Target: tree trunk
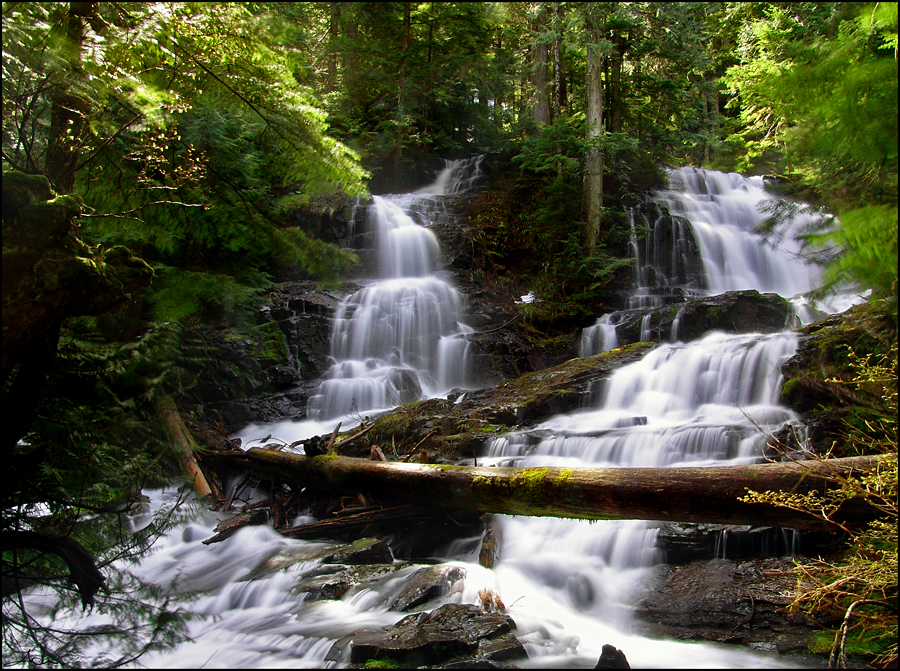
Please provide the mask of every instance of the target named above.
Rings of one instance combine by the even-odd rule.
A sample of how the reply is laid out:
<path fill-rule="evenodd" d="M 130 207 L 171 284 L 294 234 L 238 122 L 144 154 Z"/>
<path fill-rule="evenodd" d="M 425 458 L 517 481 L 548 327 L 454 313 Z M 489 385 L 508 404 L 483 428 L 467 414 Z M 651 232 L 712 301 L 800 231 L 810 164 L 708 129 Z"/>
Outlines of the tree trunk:
<path fill-rule="evenodd" d="M 73 192 L 78 154 L 76 148 L 83 124 L 83 101 L 77 96 L 72 94 L 66 80 L 54 91 L 51 109 L 51 117 L 45 166 L 45 173 L 58 193 L 67 194 Z M 77 70 L 81 60 L 81 52 L 84 39 L 86 22 L 97 10 L 97 2 L 69 2 L 65 25 L 65 47 L 72 71 Z"/>
<path fill-rule="evenodd" d="M 564 27 L 564 9 L 561 3 L 555 1 L 554 6 L 554 13 L 556 26 L 555 31 L 554 50 L 553 54 L 554 74 L 553 80 L 554 100 L 554 106 L 553 115 L 554 119 L 558 119 L 562 114 L 566 98 L 565 85 L 562 67 L 562 35 Z"/>
<path fill-rule="evenodd" d="M 599 143 L 603 133 L 603 97 L 601 71 L 602 60 L 598 47 L 601 38 L 599 29 L 600 17 L 596 15 L 597 9 L 589 4 L 585 9 L 587 28 L 586 100 L 586 136 L 588 143 L 586 159 L 583 209 L 586 223 L 585 238 L 586 253 L 591 254 L 595 251 L 601 228 L 601 216 L 603 204 L 603 168 L 602 155 Z"/>
<path fill-rule="evenodd" d="M 878 463 L 878 457 L 858 457 L 820 461 L 774 463 L 733 466 L 670 468 L 531 468 L 474 467 L 375 461 L 337 456 L 309 457 L 254 447 L 237 459 L 256 477 L 333 492 L 363 492 L 374 497 L 462 511 L 585 519 L 639 519 L 699 523 L 771 525 L 797 529 L 834 530 L 837 526 L 805 513 L 768 505 L 743 503 L 738 500 L 747 490 L 809 492 L 837 486 L 825 478 L 871 469 Z M 875 509 L 861 501 L 846 503 L 833 518 L 849 527 L 861 527 L 874 518 Z"/>
<path fill-rule="evenodd" d="M 172 451 L 179 462 L 183 471 L 192 481 L 192 486 L 197 497 L 202 501 L 207 501 L 216 499 L 203 473 L 197 463 L 193 453 L 197 448 L 195 441 L 187 428 L 184 424 L 172 398 L 168 396 L 156 397 L 155 403 L 156 409 L 162 421 L 171 444 Z"/>
<path fill-rule="evenodd" d="M 534 87 L 535 95 L 533 110 L 534 119 L 538 125 L 548 124 L 550 120 L 550 104 L 548 86 L 549 45 L 544 41 L 543 36 L 537 35 L 533 42 L 532 82 Z M 546 27 L 549 17 L 549 9 L 546 3 L 541 12 L 535 30 L 542 30 Z"/>
<path fill-rule="evenodd" d="M 327 76 L 325 84 L 325 92 L 330 93 L 336 90 L 337 86 L 337 70 L 338 48 L 340 17 L 340 2 L 330 2 L 329 36 L 327 66 Z"/>

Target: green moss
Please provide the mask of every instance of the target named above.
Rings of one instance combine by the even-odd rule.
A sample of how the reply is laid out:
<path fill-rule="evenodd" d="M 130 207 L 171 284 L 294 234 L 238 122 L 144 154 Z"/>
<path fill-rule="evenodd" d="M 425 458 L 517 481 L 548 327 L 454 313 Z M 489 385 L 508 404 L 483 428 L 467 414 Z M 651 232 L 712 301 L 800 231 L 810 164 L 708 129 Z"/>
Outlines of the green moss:
<path fill-rule="evenodd" d="M 397 669 L 406 668 L 405 664 L 397 660 L 380 658 L 373 658 L 366 661 L 362 668 L 369 669 Z"/>
<path fill-rule="evenodd" d="M 889 646 L 896 642 L 893 637 L 883 630 L 873 628 L 869 629 L 857 628 L 851 628 L 846 639 L 845 651 L 848 656 L 867 658 L 875 657 L 887 650 Z M 815 654 L 829 655 L 833 647 L 836 633 L 835 631 L 821 631 L 811 634 L 807 641 L 808 650 Z"/>
<path fill-rule="evenodd" d="M 564 487 L 571 484 L 575 470 L 571 468 L 561 468 L 558 475 L 553 479 L 553 484 L 558 487 Z"/>

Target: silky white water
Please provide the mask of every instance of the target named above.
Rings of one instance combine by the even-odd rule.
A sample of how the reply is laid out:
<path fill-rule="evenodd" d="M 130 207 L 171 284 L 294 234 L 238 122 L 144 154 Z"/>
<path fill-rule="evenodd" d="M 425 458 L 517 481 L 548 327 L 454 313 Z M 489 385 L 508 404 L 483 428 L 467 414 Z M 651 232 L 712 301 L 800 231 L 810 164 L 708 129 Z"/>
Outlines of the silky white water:
<path fill-rule="evenodd" d="M 715 332 L 696 342 L 659 345 L 640 360 L 616 371 L 597 392 L 594 406 L 552 418 L 535 428 L 495 439 L 478 465 L 663 467 L 748 462 L 759 458 L 767 433 L 797 420 L 791 412 L 777 403 L 781 363 L 796 350 L 794 334 L 731 336 Z M 495 589 L 516 622 L 530 659 L 516 663 L 522 668 L 593 668 L 605 643 L 623 649 L 632 668 L 770 668 L 784 664 L 778 657 L 717 645 L 652 640 L 633 633 L 632 609 L 659 569 L 656 525 L 639 520 L 603 522 L 500 516 L 503 537 L 498 562 L 492 571 L 478 565 L 479 538 L 460 539 L 433 558 L 461 568 L 466 575 L 442 601 L 479 604 L 478 590 Z M 340 600 L 309 601 L 293 588 L 319 564 L 314 559 L 247 580 L 261 562 L 274 554 L 316 549 L 328 543 L 287 540 L 268 527 L 246 527 L 221 544 L 202 545 L 224 513 L 211 513 L 198 506 L 192 518 L 161 538 L 154 552 L 139 565 L 117 566 L 166 587 L 172 595 L 196 592 L 189 640 L 173 649 L 144 656 L 139 663 L 150 668 L 322 668 L 334 641 L 359 629 L 391 625 L 406 615 L 387 608 L 417 566 L 404 568 L 378 583 L 352 590 Z M 424 394 L 459 385 L 451 376 L 459 373 L 461 353 L 441 348 L 466 342 L 459 295 L 435 275 L 432 237 L 410 230 L 430 207 L 423 200 L 429 193 L 385 199 L 372 210 L 387 230 L 378 240 L 405 250 L 380 255 L 387 268 L 339 307 L 331 340 L 335 365 L 314 407 L 320 419 L 248 427 L 240 433 L 246 447 L 269 433 L 288 442 L 329 432 L 338 421 L 348 421 L 347 408 L 382 408 L 419 386 Z M 102 625 L 103 615 L 61 614 L 53 624 Z M 161 506 L 174 492 L 152 492 L 153 506 Z M 460 188 L 444 173 L 444 187 L 429 186 L 425 190 Z M 28 596 L 37 612 L 46 596 Z M 407 253 L 428 257 L 391 263 Z"/>
<path fill-rule="evenodd" d="M 663 306 L 663 296 L 679 291 L 687 296 L 714 296 L 730 291 L 751 290 L 778 294 L 790 300 L 799 319 L 804 324 L 813 322 L 827 314 L 844 310 L 859 299 L 854 296 L 839 295 L 813 302 L 806 295 L 820 283 L 821 269 L 807 260 L 797 235 L 814 220 L 812 215 L 800 211 L 782 225 L 784 229 L 777 244 L 768 243 L 756 230 L 771 214 L 766 207 L 778 201 L 765 188 L 763 178 L 688 167 L 668 171 L 668 188 L 653 192 L 650 199 L 673 216 L 660 215 L 655 221 L 641 221 L 650 231 L 641 242 L 637 239 L 635 218 L 643 215 L 631 209 L 631 252 L 635 258 L 633 291 L 626 303 L 626 311 Z M 614 349 L 618 344 L 614 328 L 626 314 L 622 311 L 602 315 L 594 326 L 583 329 L 579 349 L 580 357 Z M 651 340 L 648 313 L 640 336 L 643 341 Z M 677 340 L 676 325 L 670 339 Z"/>
<path fill-rule="evenodd" d="M 323 420 L 337 418 L 352 421 L 367 414 L 426 397 L 442 395 L 454 388 L 465 388 L 471 385 L 468 357 L 470 327 L 463 322 L 464 298 L 437 272 L 440 250 L 437 239 L 427 225 L 444 215 L 443 199 L 470 188 L 480 175 L 479 158 L 450 162 L 433 183 L 413 194 L 374 197 L 369 213 L 369 224 L 375 233 L 379 264 L 377 277 L 367 281 L 365 287 L 346 298 L 338 307 L 331 336 L 331 354 L 335 362 L 317 395 L 309 401 L 308 412 L 309 418 Z M 414 217 L 426 224 L 421 226 Z"/>

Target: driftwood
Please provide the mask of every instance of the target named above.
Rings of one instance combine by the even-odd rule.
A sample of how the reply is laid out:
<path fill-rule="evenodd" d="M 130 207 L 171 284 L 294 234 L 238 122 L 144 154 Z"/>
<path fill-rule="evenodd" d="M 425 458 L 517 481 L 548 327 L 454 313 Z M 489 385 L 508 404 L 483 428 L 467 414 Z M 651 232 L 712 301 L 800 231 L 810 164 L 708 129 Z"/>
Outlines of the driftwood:
<path fill-rule="evenodd" d="M 809 492 L 836 486 L 829 478 L 867 471 L 876 465 L 879 457 L 857 457 L 819 461 L 773 463 L 733 466 L 673 468 L 540 468 L 474 467 L 375 461 L 330 455 L 313 457 L 252 448 L 236 461 L 256 477 L 333 492 L 365 492 L 380 499 L 460 511 L 586 519 L 640 519 L 700 523 L 768 525 L 799 529 L 835 530 L 837 526 L 802 512 L 759 503 L 743 503 L 738 500 L 749 490 Z M 875 510 L 863 501 L 850 499 L 833 518 L 848 528 L 861 528 L 875 517 Z"/>

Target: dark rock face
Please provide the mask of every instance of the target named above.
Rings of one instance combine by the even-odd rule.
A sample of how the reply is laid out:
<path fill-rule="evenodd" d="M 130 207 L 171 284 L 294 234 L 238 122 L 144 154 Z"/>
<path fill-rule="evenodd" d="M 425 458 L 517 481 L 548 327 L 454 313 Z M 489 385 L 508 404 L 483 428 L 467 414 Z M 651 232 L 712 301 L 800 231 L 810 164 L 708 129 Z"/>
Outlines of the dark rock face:
<path fill-rule="evenodd" d="M 665 343 L 671 339 L 674 324 L 677 320 L 676 336 L 678 340 L 687 342 L 701 337 L 709 331 L 717 330 L 729 333 L 776 333 L 790 326 L 793 318 L 788 301 L 776 294 L 762 294 L 754 290 L 728 292 L 717 296 L 687 299 L 685 295 L 676 293 L 663 296 L 665 304 L 661 307 L 627 310 L 615 313 L 612 318 L 620 344 L 641 341 L 642 323 L 649 314 L 651 339 Z"/>
<path fill-rule="evenodd" d="M 666 523 L 660 526 L 657 545 L 662 554 L 663 561 L 668 564 L 683 564 L 698 560 L 723 559 L 735 560 L 759 557 L 784 556 L 802 552 L 807 555 L 834 550 L 833 545 L 841 540 L 840 534 L 808 531 L 800 532 L 774 527 L 758 527 L 747 525 L 685 524 Z"/>
<path fill-rule="evenodd" d="M 407 668 L 415 668 L 424 665 L 439 665 L 443 668 L 503 668 L 503 662 L 527 657 L 524 648 L 511 632 L 516 625 L 508 615 L 497 613 L 483 613 L 477 606 L 460 604 L 446 604 L 431 612 L 410 615 L 391 627 L 359 632 L 337 642 L 327 657 L 332 661 L 347 661 L 351 664 L 363 664 L 372 659 L 390 661 Z"/>
<path fill-rule="evenodd" d="M 738 561 L 724 560 L 697 561 L 684 565 L 661 567 L 658 581 L 639 603 L 636 612 L 639 630 L 651 636 L 735 643 L 741 643 L 755 649 L 784 653 L 806 651 L 806 638 L 818 628 L 802 614 L 789 614 L 784 609 L 790 602 L 796 579 L 789 571 L 793 568 L 793 561 L 784 557 Z"/>
<path fill-rule="evenodd" d="M 303 419 L 306 415 L 306 401 L 317 391 L 319 382 L 331 365 L 329 358 L 331 319 L 342 297 L 336 293 L 317 290 L 314 282 L 296 281 L 283 284 L 281 292 L 273 297 L 273 303 L 260 309 L 260 325 L 240 332 L 233 329 L 211 330 L 204 333 L 204 338 L 215 352 L 214 359 L 208 363 L 192 393 L 195 401 L 200 404 L 204 415 L 216 417 L 220 412 L 224 423 L 232 432 L 249 422 L 276 421 L 288 418 Z M 349 294 L 356 286 L 348 284 L 342 289 Z"/>

